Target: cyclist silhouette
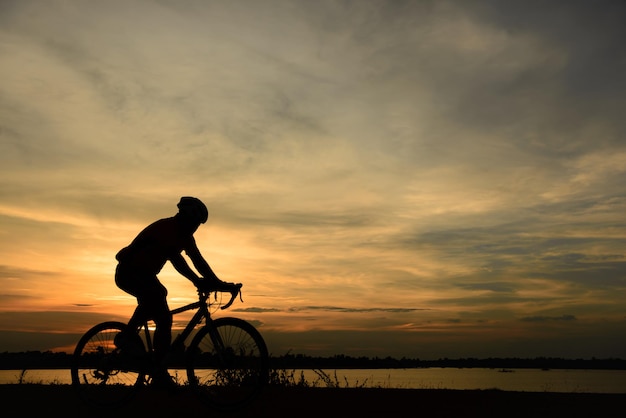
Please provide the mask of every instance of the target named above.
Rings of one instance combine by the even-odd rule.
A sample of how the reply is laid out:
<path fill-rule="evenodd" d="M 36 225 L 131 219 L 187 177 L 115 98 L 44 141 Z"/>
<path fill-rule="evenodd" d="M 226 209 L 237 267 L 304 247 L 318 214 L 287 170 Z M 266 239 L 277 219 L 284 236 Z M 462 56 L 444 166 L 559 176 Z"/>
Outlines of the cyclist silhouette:
<path fill-rule="evenodd" d="M 214 288 L 219 288 L 229 285 L 217 277 L 198 249 L 193 235 L 200 225 L 208 220 L 208 210 L 200 200 L 194 197 L 182 197 L 177 205 L 179 211 L 175 216 L 158 220 L 141 231 L 131 243 L 116 254 L 118 262 L 115 275 L 115 283 L 122 290 L 136 297 L 138 304 L 128 323 L 128 330 L 134 330 L 148 320 L 153 320 L 156 327 L 154 337 L 154 355 L 153 362 L 155 369 L 152 374 L 153 384 L 159 386 L 169 386 L 173 383 L 166 367 L 166 360 L 171 342 L 172 317 L 167 302 L 167 290 L 156 276 L 169 260 L 178 272 L 200 288 L 207 286 Z M 120 333 L 115 343 L 122 349 L 127 335 Z M 187 254 L 200 276 L 191 268 L 182 255 L 183 250 Z"/>

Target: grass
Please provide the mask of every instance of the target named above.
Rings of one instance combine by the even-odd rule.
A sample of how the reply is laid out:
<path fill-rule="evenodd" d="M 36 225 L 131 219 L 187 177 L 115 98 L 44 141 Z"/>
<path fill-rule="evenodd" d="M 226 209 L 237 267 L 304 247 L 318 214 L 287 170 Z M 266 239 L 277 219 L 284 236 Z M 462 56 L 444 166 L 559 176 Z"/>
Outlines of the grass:
<path fill-rule="evenodd" d="M 331 375 L 320 369 L 311 369 L 318 376 L 312 381 L 307 380 L 302 369 L 298 375 L 295 370 L 277 369 L 272 369 L 270 372 L 269 384 L 273 386 L 282 387 L 290 387 L 313 388 L 321 387 L 330 388 L 363 388 L 368 387 L 368 378 L 361 382 L 357 381 L 351 384 L 345 376 L 340 381 L 336 371 Z"/>
<path fill-rule="evenodd" d="M 28 369 L 25 368 L 20 371 L 19 375 L 16 376 L 17 382 L 17 384 L 22 385 L 60 385 L 61 383 L 56 379 L 53 381 L 49 382 L 45 382 L 42 380 L 37 381 L 33 381 L 27 378 Z"/>
<path fill-rule="evenodd" d="M 307 379 L 303 370 L 271 369 L 269 376 L 269 385 L 276 387 L 324 388 L 359 388 L 372 387 L 367 379 L 361 382 L 350 383 L 345 375 L 341 380 L 335 371 L 331 374 L 319 369 L 312 369 L 316 377 L 313 379 Z M 43 380 L 35 381 L 29 378 L 28 369 L 24 368 L 15 377 L 18 385 L 23 385 L 38 384 L 42 385 L 49 384 L 62 384 L 57 380 L 50 382 L 44 382 Z M 179 375 L 179 371 L 175 371 L 172 377 L 176 384 L 183 386 L 187 384 L 185 377 Z"/>
<path fill-rule="evenodd" d="M 333 389 L 348 388 L 353 388 L 360 389 L 364 388 L 379 389 L 400 389 L 400 386 L 393 386 L 390 382 L 390 376 L 388 376 L 387 381 L 380 382 L 376 382 L 370 378 L 366 378 L 363 380 L 350 381 L 346 376 L 340 377 L 335 369 L 333 373 L 320 369 L 306 369 L 313 373 L 308 373 L 308 379 L 304 369 L 282 369 L 270 369 L 268 383 L 269 386 L 280 388 L 329 388 Z M 24 368 L 15 376 L 18 385 L 62 385 L 63 383 L 57 379 L 53 381 L 36 380 L 28 375 L 28 369 Z M 180 375 L 179 370 L 169 371 L 175 383 L 180 386 L 187 386 L 188 384 L 186 375 Z M 445 389 L 445 387 L 438 385 L 422 385 L 420 389 Z"/>
<path fill-rule="evenodd" d="M 17 376 L 18 380 L 18 384 L 24 384 L 25 382 L 25 378 L 27 371 L 27 369 L 22 369 L 22 370 L 19 376 Z"/>

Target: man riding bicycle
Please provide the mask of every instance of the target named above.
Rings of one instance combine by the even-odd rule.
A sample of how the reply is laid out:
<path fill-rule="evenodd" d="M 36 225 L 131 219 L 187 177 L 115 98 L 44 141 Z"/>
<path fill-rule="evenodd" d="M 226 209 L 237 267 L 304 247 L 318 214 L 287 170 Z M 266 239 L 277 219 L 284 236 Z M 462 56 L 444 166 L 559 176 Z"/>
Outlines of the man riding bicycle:
<path fill-rule="evenodd" d="M 167 302 L 167 290 L 156 276 L 169 260 L 175 269 L 200 289 L 227 290 L 232 289 L 232 284 L 221 281 L 215 274 L 198 249 L 193 235 L 200 225 L 208 220 L 208 210 L 200 200 L 194 197 L 182 197 L 177 205 L 179 211 L 175 216 L 159 220 L 143 229 L 130 244 L 117 253 L 116 258 L 119 262 L 115 274 L 115 283 L 121 289 L 137 298 L 138 304 L 128 323 L 128 329 L 130 333 L 151 318 L 156 326 L 154 337 L 155 369 L 152 374 L 153 384 L 163 386 L 170 386 L 172 382 L 165 363 L 171 342 L 172 317 Z M 124 342 L 128 340 L 128 336 L 121 332 L 115 343 L 123 349 Z M 191 260 L 200 277 L 191 268 L 182 255 L 183 250 Z"/>

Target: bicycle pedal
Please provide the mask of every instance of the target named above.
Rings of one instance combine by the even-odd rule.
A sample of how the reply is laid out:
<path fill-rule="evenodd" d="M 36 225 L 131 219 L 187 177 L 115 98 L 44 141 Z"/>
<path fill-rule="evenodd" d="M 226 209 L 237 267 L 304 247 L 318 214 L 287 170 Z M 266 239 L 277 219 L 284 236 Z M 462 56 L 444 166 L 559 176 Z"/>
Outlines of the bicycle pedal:
<path fill-rule="evenodd" d="M 119 349 L 121 353 L 129 355 L 143 355 L 145 352 L 143 344 L 137 335 L 133 334 L 129 334 L 124 332 L 119 332 L 114 338 L 114 345 Z"/>

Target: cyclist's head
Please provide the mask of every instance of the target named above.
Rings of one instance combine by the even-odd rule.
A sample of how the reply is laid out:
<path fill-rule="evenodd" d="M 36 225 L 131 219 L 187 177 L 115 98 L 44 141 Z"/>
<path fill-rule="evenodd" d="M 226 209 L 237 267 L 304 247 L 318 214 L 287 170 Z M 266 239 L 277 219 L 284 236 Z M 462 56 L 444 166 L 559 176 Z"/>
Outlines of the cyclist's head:
<path fill-rule="evenodd" d="M 186 196 L 181 198 L 177 206 L 179 210 L 179 215 L 192 223 L 201 224 L 205 223 L 208 218 L 208 210 L 206 206 L 198 199 L 194 197 L 190 197 Z"/>

